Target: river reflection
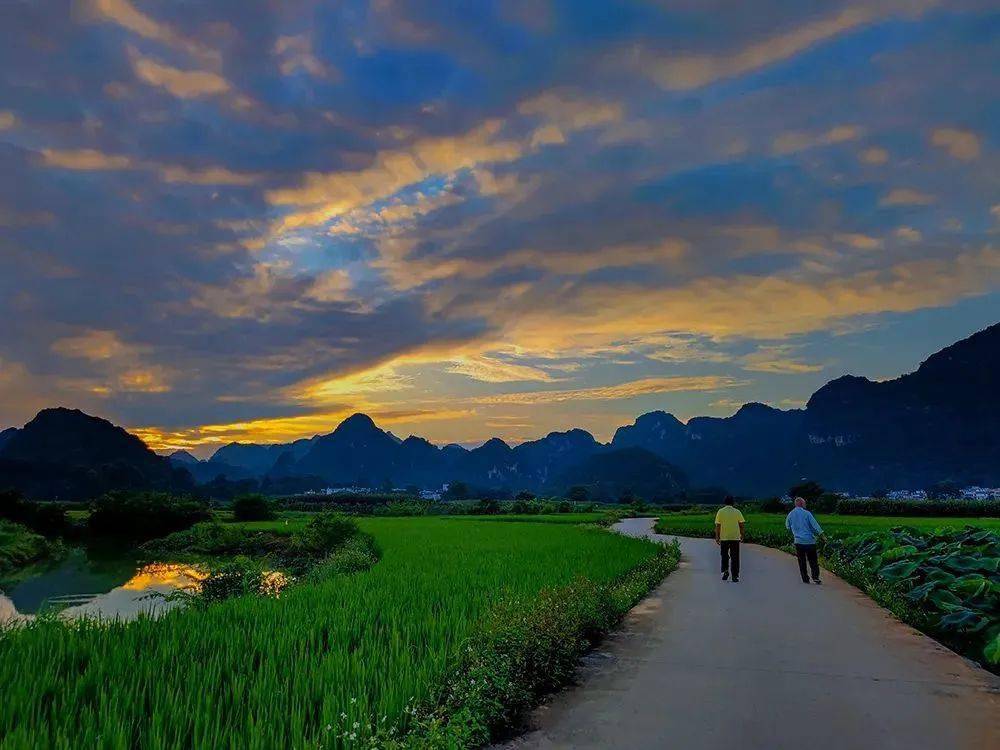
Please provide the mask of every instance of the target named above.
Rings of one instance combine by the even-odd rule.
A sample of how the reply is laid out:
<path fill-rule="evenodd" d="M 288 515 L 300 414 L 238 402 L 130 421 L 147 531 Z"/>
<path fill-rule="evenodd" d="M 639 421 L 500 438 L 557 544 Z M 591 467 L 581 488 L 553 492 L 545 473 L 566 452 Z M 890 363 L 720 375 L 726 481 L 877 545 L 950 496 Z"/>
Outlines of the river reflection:
<path fill-rule="evenodd" d="M 167 600 L 163 596 L 179 590 L 196 591 L 207 574 L 196 566 L 180 563 L 162 563 L 140 564 L 133 559 L 107 556 L 75 548 L 59 563 L 11 582 L 0 582 L 0 622 L 32 620 L 39 612 L 56 611 L 62 618 L 93 617 L 103 619 L 134 619 L 142 613 L 157 615 L 179 604 L 178 600 Z"/>

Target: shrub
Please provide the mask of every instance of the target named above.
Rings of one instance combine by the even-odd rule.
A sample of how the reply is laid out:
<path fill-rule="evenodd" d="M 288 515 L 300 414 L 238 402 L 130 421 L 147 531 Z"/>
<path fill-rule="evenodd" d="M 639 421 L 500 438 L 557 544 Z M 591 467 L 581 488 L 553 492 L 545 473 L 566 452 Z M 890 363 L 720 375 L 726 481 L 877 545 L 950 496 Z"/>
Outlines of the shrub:
<path fill-rule="evenodd" d="M 208 520 L 210 516 L 207 506 L 201 502 L 185 496 L 176 496 L 168 493 L 115 491 L 106 494 L 93 501 L 87 527 L 95 534 L 126 537 L 135 539 L 152 538 L 187 528 L 200 521 Z"/>
<path fill-rule="evenodd" d="M 294 535 L 296 544 L 301 549 L 310 553 L 325 553 L 338 547 L 350 538 L 356 536 L 359 532 L 356 522 L 352 519 L 344 515 L 336 513 L 321 513 L 313 518 L 302 531 Z"/>
<path fill-rule="evenodd" d="M 245 595 L 268 596 L 277 596 L 281 589 L 288 583 L 289 579 L 281 573 L 266 570 L 260 562 L 244 557 L 237 557 L 236 559 L 212 571 L 201 583 L 201 600 L 207 603 Z"/>
<path fill-rule="evenodd" d="M 349 574 L 363 571 L 368 569 L 378 562 L 381 554 L 373 538 L 367 534 L 359 534 L 344 543 L 341 547 L 331 553 L 318 564 L 309 574 L 310 580 L 321 580 L 332 575 Z"/>
<path fill-rule="evenodd" d="M 154 555 L 175 554 L 188 554 L 202 556 L 218 557 L 239 555 L 250 556 L 261 556 L 279 552 L 287 546 L 292 535 L 261 531 L 253 531 L 237 526 L 221 524 L 214 521 L 200 523 L 187 530 L 173 533 L 165 537 L 147 542 L 139 548 L 145 553 Z"/>
<path fill-rule="evenodd" d="M 261 494 L 247 494 L 236 498 L 232 504 L 232 509 L 235 520 L 242 521 L 272 520 L 276 518 L 277 514 L 273 505 Z"/>
<path fill-rule="evenodd" d="M 761 512 L 768 513 L 779 513 L 786 512 L 788 509 L 787 505 L 778 497 L 772 497 L 766 499 L 761 502 L 759 508 Z"/>
<path fill-rule="evenodd" d="M 61 551 L 62 547 L 59 542 L 50 542 L 38 534 L 34 533 L 24 526 L 5 520 L 0 520 L 0 573 L 29 564 Z"/>

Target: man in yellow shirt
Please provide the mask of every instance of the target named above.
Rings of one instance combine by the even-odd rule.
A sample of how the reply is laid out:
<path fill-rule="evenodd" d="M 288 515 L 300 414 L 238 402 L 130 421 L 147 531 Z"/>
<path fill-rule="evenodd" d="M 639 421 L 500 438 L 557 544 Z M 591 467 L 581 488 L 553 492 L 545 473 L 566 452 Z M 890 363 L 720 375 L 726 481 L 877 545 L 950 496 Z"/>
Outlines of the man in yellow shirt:
<path fill-rule="evenodd" d="M 732 571 L 732 582 L 739 582 L 740 564 L 740 544 L 743 540 L 745 520 L 741 512 L 734 507 L 734 500 L 733 496 L 727 496 L 723 507 L 718 510 L 715 519 L 715 539 L 721 550 L 721 560 L 722 580 L 728 580 Z"/>

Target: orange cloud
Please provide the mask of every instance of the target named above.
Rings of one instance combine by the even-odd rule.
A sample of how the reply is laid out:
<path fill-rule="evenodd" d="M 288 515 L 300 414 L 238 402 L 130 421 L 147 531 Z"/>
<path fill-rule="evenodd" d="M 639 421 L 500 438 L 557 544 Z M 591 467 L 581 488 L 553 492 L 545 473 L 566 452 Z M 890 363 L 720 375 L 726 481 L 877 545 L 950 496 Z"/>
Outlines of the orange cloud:
<path fill-rule="evenodd" d="M 193 40 L 174 31 L 170 26 L 143 13 L 127 0 L 90 0 L 88 11 L 93 20 L 114 23 L 138 35 L 207 61 L 219 62 L 220 56 L 218 52 L 198 43 Z"/>
<path fill-rule="evenodd" d="M 746 385 L 748 381 L 740 381 L 733 378 L 721 376 L 680 376 L 674 377 L 648 378 L 621 383 L 616 385 L 564 390 L 554 390 L 499 394 L 472 398 L 470 402 L 478 404 L 541 404 L 571 401 L 612 400 L 631 398 L 644 395 L 673 392 L 713 391 Z"/>
<path fill-rule="evenodd" d="M 879 205 L 886 206 L 919 205 L 930 205 L 936 201 L 935 197 L 919 190 L 907 188 L 898 188 L 892 190 L 882 198 Z"/>
<path fill-rule="evenodd" d="M 185 99 L 212 96 L 230 92 L 230 84 L 221 76 L 212 72 L 201 70 L 183 70 L 159 63 L 149 58 L 133 54 L 132 64 L 134 72 L 139 79 L 150 85 L 163 88 L 176 97 Z"/>
<path fill-rule="evenodd" d="M 157 173 L 164 182 L 203 185 L 228 185 L 241 186 L 253 184 L 260 179 L 258 175 L 234 172 L 224 167 L 215 166 L 196 168 L 138 160 L 126 155 L 109 154 L 92 149 L 46 149 L 41 150 L 42 161 L 45 166 L 80 171 L 102 171 L 149 170 Z"/>
<path fill-rule="evenodd" d="M 872 165 L 881 165 L 887 163 L 889 159 L 889 154 L 886 149 L 879 147 L 870 147 L 860 152 L 859 159 L 863 162 Z"/>
<path fill-rule="evenodd" d="M 981 139 L 977 134 L 971 131 L 952 128 L 939 128 L 931 132 L 931 143 L 935 146 L 945 149 L 953 158 L 965 161 L 970 161 L 979 157 L 981 150 Z"/>
<path fill-rule="evenodd" d="M 772 151 L 779 155 L 785 155 L 820 146 L 829 145 L 846 142 L 860 137 L 863 132 L 862 128 L 852 125 L 838 125 L 823 133 L 813 134 L 798 132 L 789 132 L 783 133 L 776 137 L 772 145 Z"/>

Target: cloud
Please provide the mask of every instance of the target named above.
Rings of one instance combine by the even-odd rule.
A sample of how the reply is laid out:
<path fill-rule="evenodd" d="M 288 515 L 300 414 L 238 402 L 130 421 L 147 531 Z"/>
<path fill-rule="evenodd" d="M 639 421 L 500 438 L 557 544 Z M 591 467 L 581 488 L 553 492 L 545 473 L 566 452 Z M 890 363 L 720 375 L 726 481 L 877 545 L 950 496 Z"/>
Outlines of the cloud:
<path fill-rule="evenodd" d="M 789 345 L 759 346 L 755 351 L 741 358 L 741 362 L 744 370 L 759 372 L 785 374 L 798 374 L 816 372 L 823 370 L 823 365 L 803 362 L 791 356 L 797 347 Z"/>
<path fill-rule="evenodd" d="M 123 343 L 116 332 L 105 330 L 89 330 L 77 335 L 58 339 L 51 346 L 52 351 L 63 356 L 84 359 L 94 362 L 115 359 L 131 355 L 133 350 Z"/>
<path fill-rule="evenodd" d="M 489 383 L 499 383 L 532 381 L 549 382 L 557 380 L 549 373 L 537 367 L 502 360 L 487 356 L 480 355 L 460 358 L 449 364 L 446 368 L 448 372 L 464 375 L 474 380 Z"/>
<path fill-rule="evenodd" d="M 133 168 L 134 163 L 130 157 L 121 155 L 111 155 L 92 149 L 59 150 L 46 148 L 41 151 L 43 163 L 47 166 L 73 170 L 90 171 L 121 170 Z"/>
<path fill-rule="evenodd" d="M 775 154 L 782 155 L 794 153 L 815 147 L 846 142 L 856 139 L 862 135 L 863 129 L 854 125 L 840 125 L 832 128 L 823 133 L 816 135 L 800 132 L 790 132 L 782 133 L 773 140 L 772 150 Z"/>
<path fill-rule="evenodd" d="M 114 23 L 138 35 L 172 48 L 202 59 L 215 61 L 219 60 L 219 53 L 177 32 L 170 26 L 143 13 L 127 0 L 90 0 L 88 9 L 93 20 Z"/>
<path fill-rule="evenodd" d="M 18 124 L 18 119 L 14 112 L 7 110 L 0 110 L 0 131 L 12 129 Z"/>
<path fill-rule="evenodd" d="M 422 138 L 404 150 L 390 150 L 378 152 L 370 166 L 360 170 L 324 173 L 314 172 L 307 173 L 298 186 L 269 190 L 265 196 L 273 206 L 290 206 L 299 208 L 276 222 L 274 231 L 278 234 L 292 230 L 324 224 L 353 210 L 381 199 L 389 198 L 407 186 L 419 183 L 433 175 L 446 175 L 482 164 L 513 161 L 524 152 L 524 147 L 516 142 L 499 137 L 503 122 L 499 120 L 489 120 L 462 135 Z"/>
<path fill-rule="evenodd" d="M 865 149 L 859 154 L 859 158 L 863 163 L 871 165 L 882 165 L 888 162 L 889 158 L 889 154 L 886 149 L 879 147 L 870 147 Z"/>
<path fill-rule="evenodd" d="M 140 161 L 125 155 L 109 154 L 93 149 L 67 149 L 63 150 L 46 148 L 41 151 L 42 161 L 45 166 L 78 171 L 102 171 L 149 170 L 157 173 L 164 182 L 200 185 L 219 185 L 244 186 L 253 184 L 260 179 L 258 175 L 234 172 L 224 167 L 216 166 L 194 168 L 183 166 Z"/>
<path fill-rule="evenodd" d="M 565 390 L 553 390 L 499 394 L 472 398 L 471 402 L 479 404 L 541 404 L 574 401 L 597 401 L 625 399 L 645 395 L 673 392 L 714 391 L 746 385 L 747 382 L 724 376 L 677 376 L 673 377 L 646 378 L 613 385 Z"/>
<path fill-rule="evenodd" d="M 163 88 L 176 97 L 184 99 L 208 97 L 228 93 L 231 88 L 229 83 L 221 76 L 213 72 L 201 70 L 183 70 L 169 66 L 139 55 L 132 55 L 133 69 L 137 77 L 147 84 Z"/>
<path fill-rule="evenodd" d="M 885 206 L 926 205 L 932 204 L 936 201 L 936 197 L 920 190 L 909 188 L 896 188 L 887 193 L 880 201 L 880 205 Z"/>
<path fill-rule="evenodd" d="M 115 331 L 91 329 L 75 335 L 58 339 L 52 343 L 51 350 L 62 357 L 84 360 L 96 366 L 99 375 L 84 387 L 92 393 L 104 396 L 120 393 L 164 393 L 171 390 L 170 380 L 172 376 L 164 366 L 144 364 L 142 360 L 149 354 L 148 348 L 125 343 Z"/>
<path fill-rule="evenodd" d="M 314 54 L 312 40 L 308 34 L 279 36 L 273 47 L 273 53 L 279 64 L 279 69 L 282 75 L 289 76 L 304 72 L 316 78 L 325 79 L 337 78 L 338 74 L 335 68 L 323 62 Z"/>
<path fill-rule="evenodd" d="M 792 57 L 813 46 L 860 27 L 873 19 L 874 11 L 863 6 L 845 8 L 833 16 L 814 21 L 747 46 L 731 54 L 680 54 L 659 57 L 644 67 L 648 75 L 663 88 L 678 90 L 695 89 L 720 80 L 746 74 Z"/>
<path fill-rule="evenodd" d="M 896 237 L 906 242 L 917 242 L 922 239 L 922 235 L 920 231 L 907 226 L 902 226 L 897 228 L 894 233 Z"/>
<path fill-rule="evenodd" d="M 873 250 L 880 249 L 884 243 L 881 239 L 858 233 L 846 233 L 836 235 L 835 239 L 839 242 L 859 250 Z"/>
<path fill-rule="evenodd" d="M 935 146 L 945 149 L 953 158 L 965 161 L 970 161 L 978 158 L 981 151 L 981 139 L 975 132 L 953 128 L 939 128 L 932 131 L 931 136 L 931 143 Z"/>

